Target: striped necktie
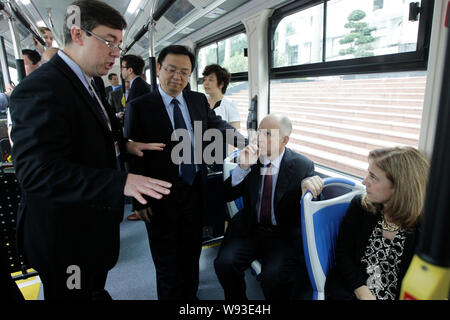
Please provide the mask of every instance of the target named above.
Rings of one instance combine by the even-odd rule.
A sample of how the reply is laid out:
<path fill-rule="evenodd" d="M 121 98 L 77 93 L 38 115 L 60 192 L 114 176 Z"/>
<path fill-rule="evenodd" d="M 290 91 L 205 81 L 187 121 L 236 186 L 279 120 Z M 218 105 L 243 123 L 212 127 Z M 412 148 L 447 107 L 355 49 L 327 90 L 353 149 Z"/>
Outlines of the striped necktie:
<path fill-rule="evenodd" d="M 191 141 L 188 142 L 191 148 L 191 158 L 188 164 L 183 162 L 180 164 L 181 174 L 184 181 L 190 185 L 192 185 L 196 175 L 196 168 L 194 162 L 194 150 Z M 171 102 L 174 107 L 173 113 L 174 123 L 174 129 L 183 129 L 188 130 L 182 114 L 181 110 L 179 106 L 179 101 L 174 98 Z M 183 157 L 183 150 L 181 150 L 180 156 Z"/>

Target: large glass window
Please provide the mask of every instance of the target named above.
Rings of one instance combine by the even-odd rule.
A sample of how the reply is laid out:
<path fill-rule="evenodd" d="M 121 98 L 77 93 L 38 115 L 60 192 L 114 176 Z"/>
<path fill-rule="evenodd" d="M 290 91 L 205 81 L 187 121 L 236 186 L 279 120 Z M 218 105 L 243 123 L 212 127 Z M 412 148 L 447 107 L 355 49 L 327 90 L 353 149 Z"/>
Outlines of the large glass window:
<path fill-rule="evenodd" d="M 288 147 L 305 155 L 315 162 L 363 178 L 367 169 L 367 156 L 369 151 L 376 148 L 390 147 L 398 145 L 407 145 L 418 147 L 419 135 L 426 80 L 426 72 L 387 73 L 345 76 L 311 77 L 270 81 L 270 111 L 288 116 L 294 124 Z"/>
<path fill-rule="evenodd" d="M 244 53 L 247 46 L 247 36 L 245 32 L 238 31 L 230 36 L 219 37 L 219 40 L 214 41 L 200 47 L 197 56 L 197 91 L 205 93 L 203 85 L 203 71 L 206 66 L 210 64 L 218 64 L 227 69 L 231 74 L 231 79 L 224 96 L 236 103 L 240 116 L 240 132 L 246 136 L 246 123 L 248 114 L 249 104 L 248 71 L 248 58 Z"/>
<path fill-rule="evenodd" d="M 372 0 L 342 0 L 316 1 L 312 0 L 293 3 L 275 11 L 271 23 L 271 49 L 270 94 L 269 109 L 271 113 L 279 113 L 288 116 L 293 121 L 293 131 L 288 146 L 307 156 L 318 164 L 362 178 L 367 172 L 367 155 L 371 149 L 404 145 L 418 147 L 426 81 L 427 52 L 432 18 L 433 2 L 421 1 L 421 13 L 418 21 L 409 21 L 409 0 L 376 1 Z"/>
<path fill-rule="evenodd" d="M 370 0 L 331 0 L 324 3 L 320 3 L 285 17 L 278 23 L 273 36 L 273 47 L 272 63 L 273 67 L 281 67 L 374 56 L 415 51 L 417 46 L 419 21 L 409 21 L 409 3 L 414 1 L 392 0 L 386 2 Z"/>

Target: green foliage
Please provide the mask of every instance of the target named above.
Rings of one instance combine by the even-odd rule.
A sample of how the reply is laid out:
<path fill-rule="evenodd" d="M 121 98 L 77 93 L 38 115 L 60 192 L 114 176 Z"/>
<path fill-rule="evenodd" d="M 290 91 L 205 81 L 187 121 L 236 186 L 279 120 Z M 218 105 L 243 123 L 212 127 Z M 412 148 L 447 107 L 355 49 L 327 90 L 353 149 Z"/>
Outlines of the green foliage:
<path fill-rule="evenodd" d="M 348 44 L 351 46 L 345 49 L 341 49 L 339 53 L 341 55 L 346 55 L 353 54 L 355 58 L 373 56 L 373 47 L 369 44 L 375 41 L 375 38 L 370 34 L 377 29 L 374 27 L 369 27 L 366 22 L 361 22 L 360 20 L 364 19 L 366 16 L 365 12 L 361 10 L 354 10 L 347 16 L 348 22 L 344 26 L 345 28 L 350 29 L 350 33 L 344 36 L 339 42 L 341 44 Z"/>
<path fill-rule="evenodd" d="M 366 17 L 366 15 L 364 11 L 360 10 L 354 10 L 349 14 L 348 19 L 350 21 L 359 21 Z"/>

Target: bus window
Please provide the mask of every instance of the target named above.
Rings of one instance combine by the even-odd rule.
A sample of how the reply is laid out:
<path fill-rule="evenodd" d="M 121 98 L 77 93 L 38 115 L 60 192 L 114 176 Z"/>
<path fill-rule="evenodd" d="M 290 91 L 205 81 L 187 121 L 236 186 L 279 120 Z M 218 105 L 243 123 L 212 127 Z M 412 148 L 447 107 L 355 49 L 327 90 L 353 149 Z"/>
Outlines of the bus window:
<path fill-rule="evenodd" d="M 231 80 L 226 91 L 225 96 L 236 103 L 239 110 L 240 118 L 240 132 L 246 136 L 246 123 L 248 114 L 249 102 L 248 77 L 248 57 L 244 55 L 244 51 L 247 47 L 247 35 L 239 29 L 238 33 L 223 37 L 218 36 L 218 40 L 201 45 L 197 57 L 197 75 L 198 79 L 197 84 L 197 90 L 204 93 L 203 82 L 203 71 L 206 66 L 212 64 L 218 64 L 228 70 L 231 74 Z"/>
<path fill-rule="evenodd" d="M 409 21 L 409 1 L 398 0 L 386 1 L 360 0 L 331 0 L 327 1 L 311 1 L 307 4 L 298 2 L 277 9 L 272 16 L 269 37 L 271 41 L 270 59 L 271 65 L 270 76 L 269 111 L 284 114 L 290 117 L 294 126 L 290 142 L 292 148 L 306 155 L 320 165 L 358 177 L 363 177 L 367 169 L 367 155 L 371 149 L 404 145 L 418 147 L 427 77 L 427 54 L 432 15 L 432 4 L 426 1 L 421 3 L 422 9 L 419 21 Z"/>

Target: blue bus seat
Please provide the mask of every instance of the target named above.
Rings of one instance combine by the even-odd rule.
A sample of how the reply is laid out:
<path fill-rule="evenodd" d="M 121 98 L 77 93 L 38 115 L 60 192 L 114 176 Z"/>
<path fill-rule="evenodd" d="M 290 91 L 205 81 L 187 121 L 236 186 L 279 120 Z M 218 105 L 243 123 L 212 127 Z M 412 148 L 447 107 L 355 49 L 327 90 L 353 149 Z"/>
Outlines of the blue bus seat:
<path fill-rule="evenodd" d="M 312 201 L 312 195 L 310 191 L 306 192 L 301 201 L 301 222 L 303 246 L 306 264 L 308 273 L 313 290 L 313 300 L 324 300 L 324 290 L 326 277 L 328 272 L 335 263 L 335 246 L 341 222 L 353 197 L 364 192 L 366 187 L 358 183 L 355 183 L 349 180 L 340 178 L 324 178 L 324 188 L 322 195 L 327 194 L 326 189 L 333 188 L 339 188 L 338 196 L 333 198 L 319 201 Z M 337 192 L 331 192 L 335 196 Z"/>

